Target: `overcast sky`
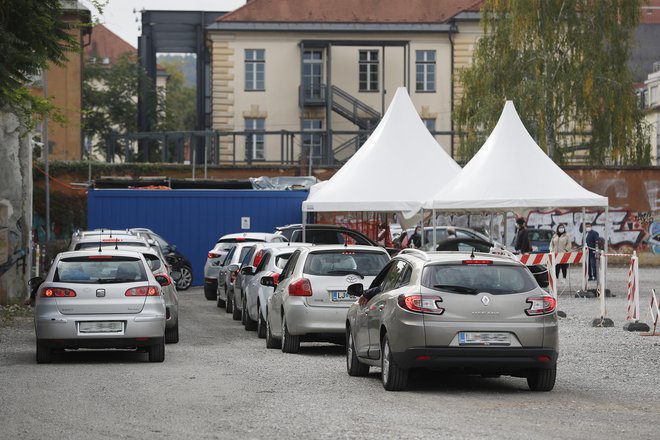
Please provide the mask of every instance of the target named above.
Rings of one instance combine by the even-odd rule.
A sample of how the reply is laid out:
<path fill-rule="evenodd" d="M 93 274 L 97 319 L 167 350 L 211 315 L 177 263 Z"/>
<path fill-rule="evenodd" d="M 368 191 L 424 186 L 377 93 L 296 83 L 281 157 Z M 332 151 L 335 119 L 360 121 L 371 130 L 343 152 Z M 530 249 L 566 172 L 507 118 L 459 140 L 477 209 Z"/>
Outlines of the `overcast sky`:
<path fill-rule="evenodd" d="M 246 3 L 245 0 L 109 0 L 108 4 L 105 6 L 103 15 L 99 16 L 97 12 L 91 5 L 90 0 L 81 0 L 85 5 L 93 11 L 94 17 L 115 33 L 135 47 L 137 47 L 137 38 L 139 34 L 138 28 L 141 22 L 140 10 L 189 10 L 212 11 L 231 11 Z M 134 9 L 139 12 L 134 13 Z"/>

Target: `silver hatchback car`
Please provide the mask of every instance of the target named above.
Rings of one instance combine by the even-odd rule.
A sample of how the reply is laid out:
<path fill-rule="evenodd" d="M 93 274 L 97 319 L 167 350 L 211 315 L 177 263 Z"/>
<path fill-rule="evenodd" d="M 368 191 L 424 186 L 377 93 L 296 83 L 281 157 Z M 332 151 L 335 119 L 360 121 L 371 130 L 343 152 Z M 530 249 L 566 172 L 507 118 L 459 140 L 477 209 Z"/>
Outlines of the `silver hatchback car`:
<path fill-rule="evenodd" d="M 558 352 L 558 324 L 555 298 L 540 288 L 531 273 L 520 263 L 508 257 L 484 253 L 446 252 L 423 252 L 419 250 L 404 250 L 380 272 L 368 290 L 364 291 L 362 283 L 349 286 L 348 293 L 363 296 L 349 309 L 346 321 L 347 369 L 350 376 L 365 376 L 371 366 L 381 366 L 383 386 L 388 390 L 401 390 L 406 388 L 409 372 L 412 368 L 424 368 L 490 375 L 507 375 L 525 377 L 531 391 L 549 391 L 554 387 Z"/>
<path fill-rule="evenodd" d="M 322 245 L 300 248 L 293 253 L 279 277 L 277 286 L 274 293 L 268 300 L 266 342 L 267 348 L 276 348 L 280 345 L 283 352 L 294 353 L 298 351 L 301 340 L 344 343 L 346 313 L 351 304 L 356 298 L 346 292 L 348 286 L 359 281 L 370 283 L 389 260 L 389 254 L 384 249 L 372 246 L 354 245 L 350 246 L 338 245 Z M 263 285 L 275 286 L 273 277 L 263 277 L 261 281 Z"/>
<path fill-rule="evenodd" d="M 57 255 L 45 280 L 36 277 L 29 281 L 35 296 L 34 318 L 36 337 L 36 357 L 38 363 L 50 363 L 53 349 L 88 348 L 135 348 L 148 350 L 149 362 L 163 362 L 165 354 L 164 336 L 166 323 L 166 308 L 161 286 L 172 283 L 168 276 L 153 274 L 142 254 L 137 252 L 108 249 L 101 251 L 82 251 L 64 252 Z"/>

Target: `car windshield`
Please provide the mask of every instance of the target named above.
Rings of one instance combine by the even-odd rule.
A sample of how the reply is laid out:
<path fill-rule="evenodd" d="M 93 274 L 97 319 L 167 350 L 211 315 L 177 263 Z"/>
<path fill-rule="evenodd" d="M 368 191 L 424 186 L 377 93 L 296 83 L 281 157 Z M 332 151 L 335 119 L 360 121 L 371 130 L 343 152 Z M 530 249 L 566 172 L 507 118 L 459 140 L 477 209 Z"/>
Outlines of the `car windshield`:
<path fill-rule="evenodd" d="M 483 292 L 494 294 L 504 294 L 528 292 L 539 286 L 530 273 L 525 267 L 512 265 L 494 264 L 461 264 L 438 264 L 426 266 L 422 276 L 422 285 L 432 289 L 460 293 L 475 294 Z"/>
<path fill-rule="evenodd" d="M 142 261 L 138 258 L 113 256 L 95 255 L 96 256 L 61 259 L 57 265 L 53 280 L 55 282 L 83 283 L 96 284 L 135 282 L 147 281 L 147 275 Z"/>
<path fill-rule="evenodd" d="M 116 247 L 120 248 L 123 246 L 127 246 L 150 247 L 146 242 L 140 241 L 128 242 L 130 241 L 117 241 L 113 240 L 111 241 L 101 241 L 100 245 L 105 248 L 118 246 Z M 98 249 L 99 246 L 99 242 L 85 242 L 83 243 L 79 243 L 75 246 L 75 250 Z"/>
<path fill-rule="evenodd" d="M 382 252 L 376 252 L 345 250 L 338 250 L 336 251 L 326 251 L 310 253 L 306 260 L 305 265 L 304 272 L 310 275 L 325 276 L 339 276 L 351 274 L 362 276 L 376 276 L 389 260 L 388 255 Z"/>

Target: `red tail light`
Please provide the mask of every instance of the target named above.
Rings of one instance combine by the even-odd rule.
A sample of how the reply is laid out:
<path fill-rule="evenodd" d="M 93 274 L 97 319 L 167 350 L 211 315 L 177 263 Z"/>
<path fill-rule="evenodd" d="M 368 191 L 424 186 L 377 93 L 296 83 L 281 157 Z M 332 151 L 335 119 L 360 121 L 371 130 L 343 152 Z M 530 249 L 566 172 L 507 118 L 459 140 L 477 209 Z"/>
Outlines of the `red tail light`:
<path fill-rule="evenodd" d="M 46 288 L 41 293 L 41 297 L 77 297 L 76 292 L 70 289 L 54 288 Z"/>
<path fill-rule="evenodd" d="M 443 300 L 440 296 L 434 295 L 406 294 L 401 294 L 398 298 L 398 303 L 400 307 L 411 312 L 422 313 L 426 313 L 438 315 L 442 315 L 444 313 L 445 309 L 439 306 Z"/>
<path fill-rule="evenodd" d="M 526 300 L 527 303 L 530 303 L 530 307 L 524 312 L 530 316 L 535 316 L 540 315 L 549 314 L 555 311 L 556 307 L 556 298 L 549 296 L 544 296 L 540 297 L 531 297 Z"/>
<path fill-rule="evenodd" d="M 471 259 L 473 260 L 463 260 L 462 264 L 463 263 L 465 265 L 488 265 L 494 263 L 490 260 L 477 260 Z"/>
<path fill-rule="evenodd" d="M 207 257 L 210 259 L 217 258 L 221 257 L 221 254 L 212 252 L 208 252 Z"/>
<path fill-rule="evenodd" d="M 256 268 L 258 266 L 264 255 L 264 250 L 262 249 L 263 250 L 259 250 L 255 256 L 254 260 L 252 265 Z"/>
<path fill-rule="evenodd" d="M 160 296 L 160 292 L 159 289 L 153 286 L 143 286 L 129 289 L 125 292 L 125 296 L 133 297 L 138 296 Z"/>
<path fill-rule="evenodd" d="M 289 285 L 288 291 L 290 296 L 312 296 L 312 287 L 310 281 L 307 279 L 303 278 L 296 281 Z"/>

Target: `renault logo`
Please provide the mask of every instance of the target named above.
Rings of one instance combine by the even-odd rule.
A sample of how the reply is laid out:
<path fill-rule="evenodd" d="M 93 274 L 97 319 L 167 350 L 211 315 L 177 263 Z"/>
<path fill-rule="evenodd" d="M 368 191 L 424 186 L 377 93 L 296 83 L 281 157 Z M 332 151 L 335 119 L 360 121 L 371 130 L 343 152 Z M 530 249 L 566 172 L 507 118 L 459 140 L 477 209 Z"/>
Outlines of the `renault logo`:
<path fill-rule="evenodd" d="M 483 296 L 481 299 L 481 303 L 482 302 L 484 306 L 488 306 L 489 302 L 490 302 L 490 300 L 487 296 Z"/>

